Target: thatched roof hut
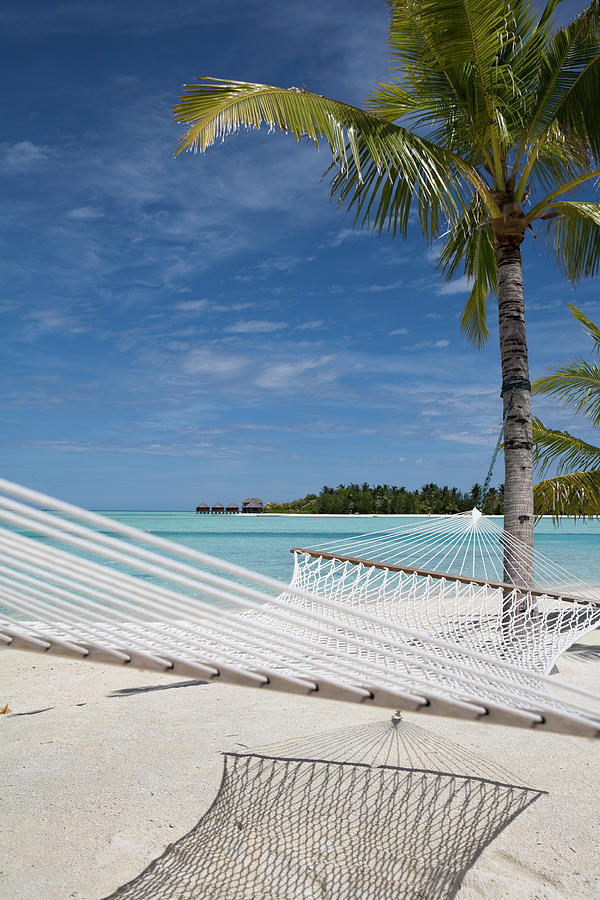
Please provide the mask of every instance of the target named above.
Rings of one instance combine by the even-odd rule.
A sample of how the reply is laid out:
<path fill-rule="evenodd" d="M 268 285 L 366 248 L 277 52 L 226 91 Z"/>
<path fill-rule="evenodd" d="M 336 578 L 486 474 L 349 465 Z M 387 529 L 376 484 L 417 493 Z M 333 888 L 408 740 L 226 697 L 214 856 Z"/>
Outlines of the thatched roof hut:
<path fill-rule="evenodd" d="M 202 503 L 197 506 L 196 507 L 196 513 L 206 514 L 210 513 L 210 507 L 207 503 Z"/>
<path fill-rule="evenodd" d="M 211 511 L 214 514 L 224 514 L 225 512 L 225 508 L 222 504 L 218 503 L 212 506 Z"/>
<path fill-rule="evenodd" d="M 248 498 L 243 501 L 242 513 L 262 513 L 264 510 L 264 504 L 262 500 L 258 498 Z"/>
<path fill-rule="evenodd" d="M 240 510 L 239 506 L 234 503 L 230 503 L 226 508 L 226 512 L 229 514 L 236 514 L 240 512 Z"/>

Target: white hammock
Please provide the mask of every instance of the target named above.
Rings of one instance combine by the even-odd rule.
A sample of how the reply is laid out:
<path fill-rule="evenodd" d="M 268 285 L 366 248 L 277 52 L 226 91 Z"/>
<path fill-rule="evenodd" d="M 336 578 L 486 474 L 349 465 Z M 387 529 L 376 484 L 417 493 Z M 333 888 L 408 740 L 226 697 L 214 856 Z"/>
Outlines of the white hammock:
<path fill-rule="evenodd" d="M 291 586 L 0 479 L 0 607 L 0 643 L 11 647 L 156 670 L 178 675 L 440 715 L 600 737 L 600 697 L 547 677 L 556 657 L 585 632 L 600 624 L 600 594 L 536 555 L 536 587 L 527 589 L 502 582 L 503 543 L 510 539 L 478 512 L 464 516 L 427 518 L 418 526 L 343 541 L 327 548 L 297 550 Z M 529 571 L 530 549 L 514 544 L 511 558 Z"/>

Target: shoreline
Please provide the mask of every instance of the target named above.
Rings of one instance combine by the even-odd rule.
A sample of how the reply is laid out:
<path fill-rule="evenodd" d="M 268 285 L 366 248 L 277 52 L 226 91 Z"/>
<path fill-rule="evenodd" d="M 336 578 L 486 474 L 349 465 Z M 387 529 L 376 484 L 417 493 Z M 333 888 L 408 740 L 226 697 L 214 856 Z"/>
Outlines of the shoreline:
<path fill-rule="evenodd" d="M 403 518 L 412 519 L 444 517 L 452 518 L 458 515 L 469 515 L 470 511 L 462 513 L 403 513 L 374 513 L 368 514 L 350 513 L 270 513 L 233 513 L 227 514 L 197 513 L 193 510 L 155 510 L 124 509 L 120 510 L 91 510 L 96 513 L 107 517 L 125 514 L 134 515 L 160 514 L 170 515 L 189 514 L 202 520 L 207 519 L 245 519 L 285 517 L 303 518 L 335 518 L 364 519 L 368 518 L 397 519 Z M 560 516 L 562 521 L 585 524 L 591 520 L 583 520 L 570 516 Z M 485 516 L 489 519 L 503 519 L 502 513 Z M 538 521 L 552 521 L 552 515 L 543 515 Z M 593 520 L 591 524 L 600 524 L 600 521 Z"/>
<path fill-rule="evenodd" d="M 459 513 L 374 513 L 367 514 L 355 513 L 309 513 L 291 512 L 281 513 L 275 512 L 253 513 L 231 513 L 227 514 L 197 513 L 193 510 L 175 510 L 135 509 L 105 510 L 93 509 L 92 512 L 109 517 L 122 514 L 137 515 L 146 515 L 150 514 L 161 515 L 178 515 L 183 514 L 190 515 L 201 520 L 216 519 L 247 519 L 284 517 L 303 518 L 333 518 L 364 519 L 368 518 L 397 519 L 405 518 L 409 519 L 432 518 L 442 517 L 451 518 L 461 515 L 469 516 L 470 510 Z M 579 524 L 600 524 L 600 520 L 584 520 L 570 516 L 561 516 L 559 519 Z M 503 520 L 502 514 L 485 515 L 487 519 Z M 549 515 L 543 515 L 536 521 L 552 521 L 553 517 Z"/>

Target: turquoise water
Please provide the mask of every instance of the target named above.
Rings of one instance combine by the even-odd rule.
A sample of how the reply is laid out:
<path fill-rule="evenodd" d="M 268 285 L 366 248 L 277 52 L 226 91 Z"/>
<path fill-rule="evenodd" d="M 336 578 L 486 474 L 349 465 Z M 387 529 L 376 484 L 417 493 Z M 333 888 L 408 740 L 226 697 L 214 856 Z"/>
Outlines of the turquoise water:
<path fill-rule="evenodd" d="M 121 522 L 192 547 L 199 550 L 286 581 L 291 578 L 293 559 L 289 548 L 325 543 L 347 535 L 358 535 L 406 525 L 420 518 L 384 516 L 255 516 L 241 515 L 223 516 L 199 515 L 189 512 L 157 512 L 112 511 L 105 513 Z M 535 548 L 579 578 L 594 584 L 600 584 L 600 522 L 585 523 L 566 520 L 558 528 L 549 520 L 542 520 L 535 528 Z M 495 518 L 500 526 L 502 518 Z"/>

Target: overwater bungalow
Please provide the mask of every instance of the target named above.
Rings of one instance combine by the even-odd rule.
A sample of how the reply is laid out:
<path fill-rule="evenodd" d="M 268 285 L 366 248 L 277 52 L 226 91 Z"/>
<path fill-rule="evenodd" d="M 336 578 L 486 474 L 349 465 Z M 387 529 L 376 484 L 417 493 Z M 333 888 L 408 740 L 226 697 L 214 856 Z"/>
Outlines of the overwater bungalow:
<path fill-rule="evenodd" d="M 264 511 L 264 504 L 262 500 L 258 498 L 248 498 L 243 501 L 242 513 L 254 513 L 252 514 L 261 513 Z"/>
<path fill-rule="evenodd" d="M 234 503 L 230 503 L 227 507 L 226 509 L 226 513 L 229 514 L 237 514 L 241 511 L 240 510 L 239 506 Z"/>
<path fill-rule="evenodd" d="M 202 503 L 197 506 L 196 507 L 196 513 L 203 514 L 209 514 L 210 512 L 210 507 L 207 503 Z"/>
<path fill-rule="evenodd" d="M 212 514 L 225 514 L 225 508 L 222 504 L 218 503 L 212 506 L 211 511 Z"/>

